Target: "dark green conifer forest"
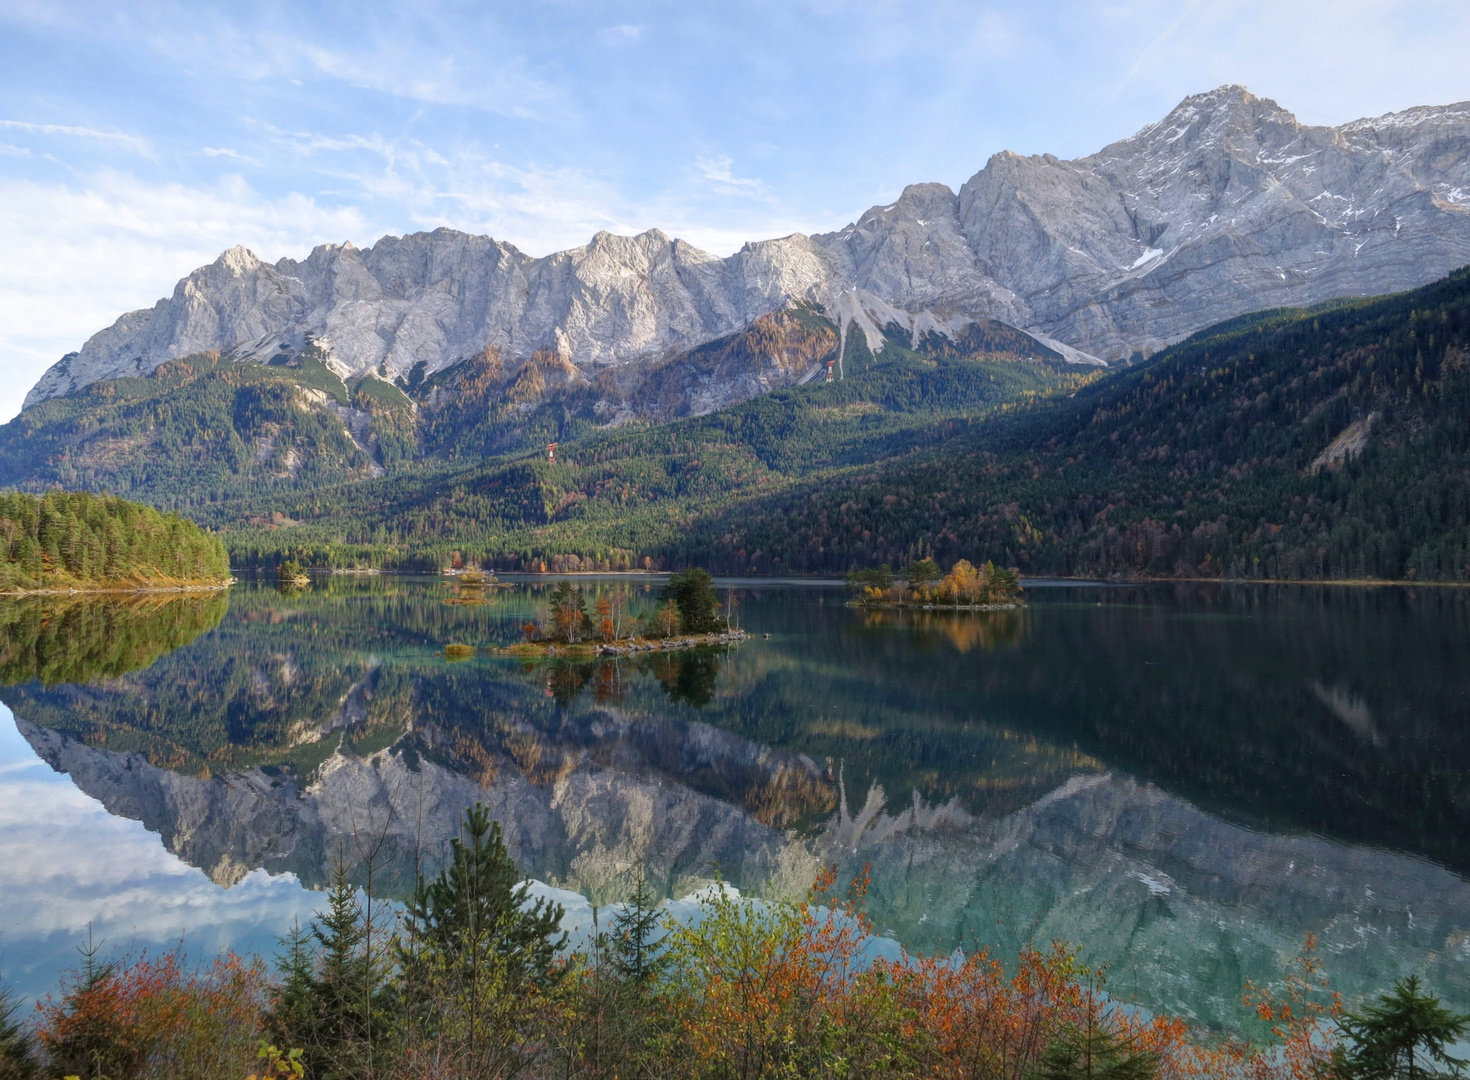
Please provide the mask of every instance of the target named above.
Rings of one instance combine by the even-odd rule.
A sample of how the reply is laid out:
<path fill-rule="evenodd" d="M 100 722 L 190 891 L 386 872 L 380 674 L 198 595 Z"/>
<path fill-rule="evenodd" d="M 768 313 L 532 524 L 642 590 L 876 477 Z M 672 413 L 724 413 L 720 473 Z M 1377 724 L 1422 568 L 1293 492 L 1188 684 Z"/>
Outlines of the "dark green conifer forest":
<path fill-rule="evenodd" d="M 0 591 L 139 587 L 220 584 L 229 578 L 229 560 L 221 541 L 189 520 L 113 496 L 54 491 L 38 496 L 13 492 L 0 495 Z"/>

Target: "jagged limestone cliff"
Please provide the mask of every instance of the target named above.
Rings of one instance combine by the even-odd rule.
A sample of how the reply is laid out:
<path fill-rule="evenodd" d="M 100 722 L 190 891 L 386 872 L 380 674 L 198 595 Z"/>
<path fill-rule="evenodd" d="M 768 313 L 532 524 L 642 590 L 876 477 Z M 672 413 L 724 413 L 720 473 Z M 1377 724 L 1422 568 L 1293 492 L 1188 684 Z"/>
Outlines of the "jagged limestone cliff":
<path fill-rule="evenodd" d="M 1282 108 L 1235 86 L 1186 99 L 1163 120 L 1078 161 L 998 153 L 956 193 L 940 184 L 919 184 L 838 232 L 760 241 L 722 259 L 654 230 L 630 238 L 600 233 L 586 246 L 536 259 L 503 242 L 448 230 L 382 239 L 368 249 L 333 244 L 271 266 L 239 247 L 190 275 L 153 308 L 127 314 L 50 369 L 26 399 L 29 405 L 103 379 L 151 373 L 164 361 L 209 350 L 263 362 L 317 344 L 339 375 L 433 373 L 493 347 L 512 369 L 547 349 L 590 378 L 606 368 L 644 368 L 743 328 L 794 301 L 819 305 L 845 328 L 856 324 L 875 348 L 886 321 L 916 332 L 958 333 L 976 318 L 989 317 L 1026 329 L 1076 361 L 1127 359 L 1241 312 L 1353 294 L 1379 294 L 1427 283 L 1470 259 L 1470 104 L 1425 107 L 1333 128 L 1304 126 Z"/>

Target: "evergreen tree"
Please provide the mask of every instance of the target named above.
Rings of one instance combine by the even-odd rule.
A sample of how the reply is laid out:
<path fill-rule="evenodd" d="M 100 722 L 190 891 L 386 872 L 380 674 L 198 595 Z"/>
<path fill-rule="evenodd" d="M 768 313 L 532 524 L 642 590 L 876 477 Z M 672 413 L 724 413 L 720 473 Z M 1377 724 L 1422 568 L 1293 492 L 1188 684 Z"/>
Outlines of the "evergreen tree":
<path fill-rule="evenodd" d="M 1107 1023 L 1094 1006 L 1083 1025 L 1066 1025 L 1052 1040 L 1040 1059 L 1030 1070 L 1030 1080 L 1153 1080 L 1158 1074 L 1160 1059 L 1156 1053 L 1134 1051 L 1123 1037 Z"/>
<path fill-rule="evenodd" d="M 319 956 L 316 982 L 322 1065 L 318 1075 L 358 1076 L 363 1072 L 361 1067 L 371 1056 L 374 996 L 380 985 L 364 945 L 369 931 L 355 889 L 348 880 L 344 862 L 339 858 L 335 865 L 327 912 L 313 922 L 312 934 Z"/>
<path fill-rule="evenodd" d="M 296 924 L 278 941 L 283 951 L 277 956 L 276 967 L 280 980 L 272 990 L 270 1008 L 265 1018 L 265 1030 L 274 1043 L 291 1048 L 303 1048 L 316 1042 L 316 1020 L 318 1011 L 316 969 L 316 959 L 311 931 Z"/>
<path fill-rule="evenodd" d="M 658 933 L 663 921 L 658 901 L 644 873 L 640 869 L 636 875 L 633 894 L 613 920 L 611 932 L 611 958 L 618 971 L 627 978 L 642 983 L 655 978 L 666 964 L 660 948 L 664 935 Z"/>
<path fill-rule="evenodd" d="M 454 840 L 452 861 L 432 883 L 421 880 L 407 911 L 399 946 L 400 991 L 411 1042 L 429 1042 L 443 1060 L 454 1060 L 465 1073 L 514 1073 L 527 1062 L 529 1032 L 537 1003 L 560 979 L 555 956 L 567 940 L 560 928 L 563 908 L 543 898 L 530 902 L 528 887 L 506 850 L 498 823 L 492 822 L 485 807 L 478 804 L 467 812 L 463 837 Z"/>
<path fill-rule="evenodd" d="M 904 572 L 904 578 L 911 588 L 918 588 L 939 580 L 944 576 L 942 570 L 933 558 L 928 557 L 911 562 Z"/>
<path fill-rule="evenodd" d="M 990 560 L 985 565 L 985 573 L 991 587 L 990 602 L 1004 602 L 1014 599 L 1021 591 L 1019 571 L 1015 568 L 998 567 Z"/>
<path fill-rule="evenodd" d="M 267 1018 L 267 1029 L 282 1046 L 302 1049 L 307 1076 L 314 1079 L 370 1077 L 381 1063 L 385 1049 L 383 1011 L 386 973 L 384 963 L 365 948 L 371 931 L 354 887 L 348 879 L 344 860 L 337 858 L 326 912 L 312 922 L 309 932 L 296 928 L 282 940 L 285 950 L 277 965 L 282 977 Z"/>
<path fill-rule="evenodd" d="M 869 587 L 885 590 L 891 588 L 894 582 L 894 574 L 891 567 L 887 562 L 876 568 L 855 569 L 848 572 L 845 580 L 847 585 L 860 590 Z"/>
<path fill-rule="evenodd" d="M 679 612 L 681 625 L 685 632 L 694 634 L 718 632 L 724 628 L 724 621 L 720 618 L 718 598 L 711 575 L 703 569 L 697 567 L 680 574 L 674 574 L 662 590 L 661 599 L 675 604 Z"/>
<path fill-rule="evenodd" d="M 529 888 L 505 847 L 499 823 L 491 820 L 487 808 L 478 803 L 466 813 L 465 838 L 454 840 L 452 861 L 434 881 L 420 887 L 408 910 L 408 927 L 426 948 L 449 957 L 468 970 L 494 956 L 508 964 L 514 980 L 544 985 L 553 980 L 554 955 L 565 945 L 565 934 L 559 930 L 564 909 L 543 897 L 529 904 Z"/>
<path fill-rule="evenodd" d="M 662 922 L 658 902 L 642 871 L 637 872 L 633 894 L 605 933 L 599 930 L 599 911 L 593 907 L 593 936 L 587 950 L 577 959 L 576 976 L 569 984 L 567 1017 L 551 1034 L 557 1056 L 580 1075 L 591 1077 L 647 1077 L 681 1075 L 668 1059 L 676 1053 L 677 1010 L 665 996 L 668 987 L 660 978 L 667 967 L 659 931 Z"/>
<path fill-rule="evenodd" d="M 18 1016 L 19 1002 L 8 987 L 0 986 L 0 1080 L 34 1080 L 40 1072 L 31 1037 L 23 1022 Z"/>
<path fill-rule="evenodd" d="M 1434 1080 L 1462 1075 L 1467 1062 L 1450 1056 L 1446 1048 L 1470 1033 L 1470 1016 L 1456 1014 L 1442 1007 L 1438 998 L 1422 993 L 1418 975 L 1395 981 L 1393 990 L 1359 1013 L 1348 1013 L 1338 1024 L 1349 1042 L 1336 1053 L 1328 1074 L 1337 1080 Z"/>

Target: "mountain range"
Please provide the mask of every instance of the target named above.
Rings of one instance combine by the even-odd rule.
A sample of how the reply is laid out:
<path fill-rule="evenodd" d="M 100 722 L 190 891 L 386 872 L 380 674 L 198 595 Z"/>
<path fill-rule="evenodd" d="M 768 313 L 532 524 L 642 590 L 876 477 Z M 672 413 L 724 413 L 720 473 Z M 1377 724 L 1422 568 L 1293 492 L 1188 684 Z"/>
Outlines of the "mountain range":
<path fill-rule="evenodd" d="M 268 264 L 238 246 L 184 279 L 155 307 L 125 315 L 51 368 L 27 397 L 28 405 L 102 379 L 150 374 L 166 361 L 207 350 L 266 361 L 316 342 L 337 375 L 407 378 L 418 365 L 427 376 L 492 348 L 510 372 L 546 349 L 574 365 L 573 379 L 650 366 L 741 329 L 797 300 L 821 306 L 842 330 L 856 324 L 875 350 L 889 321 L 914 334 L 952 336 L 977 319 L 994 318 L 1061 345 L 1069 359 L 1118 361 L 1153 352 L 1217 321 L 1255 309 L 1390 292 L 1424 283 L 1470 261 L 1470 103 L 1409 110 L 1334 128 L 1305 126 L 1273 102 L 1231 85 L 1185 100 L 1162 120 L 1077 161 L 1000 152 L 955 192 L 940 183 L 917 184 L 838 231 L 753 242 L 723 259 L 654 230 L 629 238 L 600 232 L 585 246 L 534 259 L 508 243 L 448 230 L 383 239 L 364 251 L 349 244 L 319 246 L 305 259 Z"/>
<path fill-rule="evenodd" d="M 993 555 L 1034 572 L 1278 576 L 1466 576 L 1470 568 L 1459 477 L 1465 278 L 1450 272 L 1470 261 L 1470 104 L 1418 108 L 1333 128 L 1305 126 L 1274 103 L 1232 86 L 1186 99 L 1164 119 L 1084 159 L 998 154 L 958 190 L 922 183 L 837 232 L 756 242 L 723 259 L 657 233 L 596 236 L 588 246 L 535 259 L 502 242 L 445 229 L 266 264 L 239 247 L 181 281 L 170 298 L 122 318 L 50 368 L 0 435 L 0 485 L 105 489 L 185 513 L 222 531 L 235 561 L 271 563 L 289 551 L 314 563 L 428 567 L 472 557 L 507 566 L 665 566 L 696 560 L 733 572 L 841 569 L 868 560 Z M 1364 516 L 1365 488 L 1393 475 L 1383 501 L 1416 490 L 1430 509 Z M 1424 301 L 1356 299 L 1428 286 Z M 1432 430 L 1447 458 L 1426 457 L 1420 444 Z M 1020 478 L 1054 458 L 1052 480 Z"/>

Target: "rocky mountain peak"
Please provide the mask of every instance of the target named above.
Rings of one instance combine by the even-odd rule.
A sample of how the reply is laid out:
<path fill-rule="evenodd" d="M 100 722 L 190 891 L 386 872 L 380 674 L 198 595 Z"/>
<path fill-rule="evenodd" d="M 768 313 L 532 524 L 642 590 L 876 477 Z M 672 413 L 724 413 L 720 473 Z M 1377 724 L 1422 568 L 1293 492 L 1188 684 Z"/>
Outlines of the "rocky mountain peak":
<path fill-rule="evenodd" d="M 150 373 L 166 360 L 207 349 L 240 359 L 264 359 L 282 344 L 317 340 L 335 368 L 350 376 L 380 370 L 393 379 L 419 366 L 430 374 L 494 347 L 511 368 L 553 345 L 582 371 L 632 364 L 651 370 L 678 353 L 739 331 L 798 300 L 838 311 L 844 296 L 865 295 L 854 311 L 930 312 L 939 324 L 992 317 L 1042 337 L 1065 355 L 1124 359 L 1156 350 L 1214 322 L 1252 309 L 1405 289 L 1434 279 L 1470 261 L 1470 105 L 1419 108 L 1335 128 L 1305 127 L 1276 103 L 1231 84 L 1187 98 L 1156 123 L 1081 160 L 998 152 L 956 192 L 941 184 L 917 184 L 837 232 L 753 241 L 723 259 L 652 229 L 631 238 L 600 231 L 586 246 L 536 259 L 501 241 L 448 229 L 382 238 L 365 251 L 348 244 L 319 246 L 304 260 L 265 264 L 241 247 L 190 275 L 154 308 L 127 314 L 46 373 L 27 398 L 28 405 L 101 379 Z"/>
<path fill-rule="evenodd" d="M 212 265 L 214 268 L 238 275 L 255 271 L 265 265 L 250 249 L 242 245 L 236 245 L 223 252 Z"/>

